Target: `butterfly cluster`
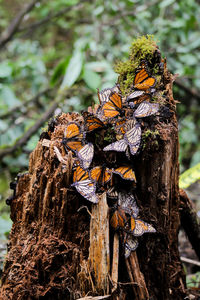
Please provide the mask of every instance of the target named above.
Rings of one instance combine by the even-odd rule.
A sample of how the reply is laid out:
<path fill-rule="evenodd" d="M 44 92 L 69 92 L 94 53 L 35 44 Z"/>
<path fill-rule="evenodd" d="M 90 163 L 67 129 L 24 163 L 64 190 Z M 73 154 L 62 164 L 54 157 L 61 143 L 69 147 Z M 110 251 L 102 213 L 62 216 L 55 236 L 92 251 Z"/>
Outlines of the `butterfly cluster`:
<path fill-rule="evenodd" d="M 111 216 L 110 223 L 113 229 L 122 233 L 125 257 L 128 257 L 132 251 L 136 249 L 138 245 L 138 241 L 137 237 L 147 232 L 155 232 L 154 227 L 138 218 L 139 210 L 134 197 L 133 193 L 120 191 L 120 180 L 126 185 L 125 181 L 130 183 L 127 187 L 129 191 L 136 186 L 136 177 L 132 163 L 131 157 L 136 155 L 140 152 L 142 131 L 141 122 L 142 119 L 153 115 L 159 114 L 159 104 L 152 101 L 152 96 L 156 91 L 156 78 L 150 75 L 146 61 L 141 61 L 140 65 L 136 71 L 132 88 L 132 93 L 125 97 L 122 97 L 119 85 L 98 92 L 98 96 L 100 103 L 97 110 L 90 112 L 82 112 L 82 122 L 72 121 L 66 126 L 62 143 L 66 151 L 72 151 L 74 155 L 74 159 L 72 185 L 84 198 L 93 203 L 98 203 L 99 199 L 99 194 L 103 192 L 107 192 L 107 197 L 111 202 Z M 125 153 L 125 158 L 120 157 L 120 152 Z"/>

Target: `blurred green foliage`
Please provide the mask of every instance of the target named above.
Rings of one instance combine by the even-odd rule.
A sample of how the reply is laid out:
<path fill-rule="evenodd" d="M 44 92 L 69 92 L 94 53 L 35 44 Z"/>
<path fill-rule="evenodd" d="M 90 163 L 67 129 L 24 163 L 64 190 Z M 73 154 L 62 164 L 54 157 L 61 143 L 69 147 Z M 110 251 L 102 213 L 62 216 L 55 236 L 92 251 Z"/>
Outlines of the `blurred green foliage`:
<path fill-rule="evenodd" d="M 182 102 L 177 105 L 180 130 L 180 159 L 182 171 L 200 162 L 200 121 L 198 117 L 200 110 L 200 95 L 199 91 L 200 81 L 200 22 L 200 6 L 195 0 L 185 0 L 177 1 L 173 0 L 151 1 L 124 0 L 106 1 L 100 0 L 92 1 L 62 0 L 42 1 L 38 0 L 34 8 L 25 15 L 9 42 L 0 48 L 0 150 L 13 146 L 41 117 L 48 109 L 54 100 L 58 92 L 62 93 L 62 99 L 55 113 L 73 111 L 80 111 L 93 103 L 97 102 L 97 88 L 101 89 L 113 86 L 117 79 L 117 75 L 114 71 L 114 66 L 118 61 L 127 59 L 130 46 L 134 38 L 140 35 L 153 34 L 158 43 L 163 55 L 167 57 L 168 66 L 172 73 L 180 75 L 174 90 L 175 98 Z M 9 182 L 15 178 L 16 174 L 28 169 L 28 156 L 35 146 L 42 128 L 38 128 L 37 132 L 29 137 L 28 143 L 16 149 L 8 155 L 2 155 L 0 166 L 0 189 L 1 199 L 5 199 L 10 193 L 9 188 Z M 5 31 L 20 11 L 27 5 L 27 1 L 11 0 L 6 1 L 0 0 L 0 32 Z M 4 204 L 1 208 L 1 212 L 9 211 Z M 69 88 L 74 88 L 69 94 Z"/>

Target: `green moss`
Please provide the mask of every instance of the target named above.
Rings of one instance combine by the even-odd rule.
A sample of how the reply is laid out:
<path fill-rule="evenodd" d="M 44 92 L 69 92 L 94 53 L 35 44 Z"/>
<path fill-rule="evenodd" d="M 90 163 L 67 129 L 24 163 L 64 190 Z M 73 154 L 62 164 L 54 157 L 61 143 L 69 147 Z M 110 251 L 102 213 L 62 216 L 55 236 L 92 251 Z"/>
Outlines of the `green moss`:
<path fill-rule="evenodd" d="M 134 40 L 130 49 L 130 58 L 131 60 L 135 60 L 137 57 L 139 60 L 139 61 L 146 58 L 148 56 L 152 57 L 154 52 L 156 49 L 156 44 L 153 35 L 147 35 L 145 36 L 141 36 Z"/>
<path fill-rule="evenodd" d="M 158 130 L 153 131 L 149 129 L 146 130 L 146 131 L 142 133 L 143 149 L 143 151 L 146 147 L 146 142 L 149 138 L 153 141 L 154 145 L 156 145 L 157 147 L 158 143 L 157 138 L 160 134 Z"/>
<path fill-rule="evenodd" d="M 150 136 L 154 138 L 157 138 L 155 137 L 159 135 L 159 131 L 157 130 L 153 131 L 149 129 L 148 129 L 144 132 L 143 132 L 142 136 L 143 140 L 144 140 Z"/>
<path fill-rule="evenodd" d="M 136 69 L 138 68 L 140 63 L 142 59 L 146 59 L 149 61 L 151 60 L 155 51 L 157 47 L 153 36 L 151 35 L 146 35 L 148 36 L 143 36 L 139 37 L 136 39 L 134 39 L 130 48 L 129 60 L 128 60 L 124 62 L 120 61 L 116 64 L 114 68 L 115 72 L 119 74 L 118 83 L 120 84 L 120 88 L 123 95 L 126 95 L 130 93 L 134 78 Z M 153 74 L 158 72 L 157 71 L 156 66 L 154 71 L 153 69 Z"/>

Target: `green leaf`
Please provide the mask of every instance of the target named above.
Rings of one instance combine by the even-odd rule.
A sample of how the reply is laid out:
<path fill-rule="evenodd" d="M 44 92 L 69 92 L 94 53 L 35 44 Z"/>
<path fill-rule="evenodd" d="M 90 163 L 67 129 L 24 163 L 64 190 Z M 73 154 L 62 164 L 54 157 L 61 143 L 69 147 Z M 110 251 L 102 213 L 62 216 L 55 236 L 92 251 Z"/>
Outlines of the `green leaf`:
<path fill-rule="evenodd" d="M 8 62 L 4 62 L 0 63 L 0 78 L 4 78 L 9 77 L 12 73 L 12 69 L 10 65 L 9 66 Z"/>
<path fill-rule="evenodd" d="M 198 163 L 198 164 L 191 168 L 187 170 L 182 174 L 181 175 L 179 181 L 179 187 L 184 189 L 188 187 L 195 182 L 200 179 L 200 163 Z"/>
<path fill-rule="evenodd" d="M 96 91 L 96 89 L 100 87 L 101 81 L 101 77 L 95 72 L 89 69 L 85 69 L 84 71 L 83 78 L 85 82 L 88 86 L 90 88 L 95 91 Z"/>
<path fill-rule="evenodd" d="M 2 102 L 6 105 L 11 108 L 19 104 L 20 104 L 20 102 L 19 100 L 16 96 L 12 89 L 8 86 L 3 86 L 1 90 L 0 91 L 0 100 L 2 100 Z"/>
<path fill-rule="evenodd" d="M 57 64 L 59 65 L 56 66 L 50 81 L 51 86 L 54 86 L 58 81 L 61 77 L 62 76 L 63 76 L 68 65 L 69 64 L 70 56 L 66 56 L 68 57 Z"/>
<path fill-rule="evenodd" d="M 73 55 L 70 60 L 67 68 L 61 85 L 60 90 L 64 90 L 66 88 L 70 87 L 75 83 L 79 76 L 81 72 L 83 63 L 83 55 L 81 51 L 75 51 Z"/>

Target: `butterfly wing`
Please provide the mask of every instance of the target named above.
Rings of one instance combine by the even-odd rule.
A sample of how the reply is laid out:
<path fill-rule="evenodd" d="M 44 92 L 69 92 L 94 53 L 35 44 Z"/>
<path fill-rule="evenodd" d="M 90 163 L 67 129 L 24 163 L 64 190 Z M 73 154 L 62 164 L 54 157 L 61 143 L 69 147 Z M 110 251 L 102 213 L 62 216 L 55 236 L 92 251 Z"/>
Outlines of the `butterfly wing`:
<path fill-rule="evenodd" d="M 99 128 L 103 128 L 104 126 L 104 124 L 99 118 L 92 114 L 88 114 L 85 118 L 85 127 L 86 131 L 88 131 L 89 132 Z"/>
<path fill-rule="evenodd" d="M 121 206 L 124 211 L 134 218 L 138 218 L 137 217 L 139 213 L 139 209 L 137 205 L 136 201 L 134 197 L 131 193 L 121 192 L 120 191 L 118 198 L 118 205 Z"/>
<path fill-rule="evenodd" d="M 126 219 L 125 211 L 124 213 L 123 210 L 117 209 L 113 214 L 110 220 L 110 225 L 116 230 L 120 228 L 124 228 L 127 220 Z"/>
<path fill-rule="evenodd" d="M 111 88 L 107 88 L 99 92 L 98 90 L 98 96 L 100 103 L 101 104 L 109 101 L 110 100 L 109 98 L 111 94 L 112 93 L 116 92 L 117 93 L 121 92 L 120 91 L 118 86 L 116 84 L 115 86 Z"/>
<path fill-rule="evenodd" d="M 94 182 L 98 182 L 100 178 L 102 171 L 102 166 L 97 166 L 93 168 L 90 172 L 90 177 Z"/>
<path fill-rule="evenodd" d="M 124 152 L 127 148 L 127 142 L 123 139 L 118 141 L 117 141 L 103 148 L 103 151 L 111 151 Z"/>
<path fill-rule="evenodd" d="M 96 190 L 96 186 L 94 182 L 93 182 L 89 179 L 88 179 L 77 182 L 75 182 L 71 185 L 74 186 L 79 193 L 85 198 L 91 202 L 96 203 L 98 202 L 98 198 L 96 194 L 95 195 Z"/>
<path fill-rule="evenodd" d="M 149 116 L 157 113 L 159 109 L 159 105 L 158 103 L 154 103 L 144 102 L 140 104 L 136 110 L 135 109 L 134 116 L 137 118 L 141 118 Z"/>
<path fill-rule="evenodd" d="M 77 156 L 80 161 L 81 165 L 83 168 L 84 169 L 88 169 L 92 161 L 94 154 L 94 147 L 92 143 L 89 143 L 84 146 L 77 152 Z"/>
<path fill-rule="evenodd" d="M 104 168 L 101 166 L 97 166 L 93 168 L 90 172 L 90 177 L 94 182 L 98 182 L 99 185 L 104 185 L 110 181 L 112 177 L 112 173 L 110 169 L 108 168 Z"/>
<path fill-rule="evenodd" d="M 140 236 L 147 232 L 152 233 L 156 232 L 155 228 L 151 225 L 139 219 L 135 219 L 135 229 L 133 231 L 133 235 L 136 236 Z"/>
<path fill-rule="evenodd" d="M 150 77 L 146 69 L 146 67 L 141 67 L 143 68 L 139 68 L 139 69 L 136 73 L 134 80 L 134 88 L 141 90 L 146 90 L 153 87 L 156 83 L 156 79 L 152 76 L 153 77 Z"/>
<path fill-rule="evenodd" d="M 77 165 L 75 169 L 74 167 L 73 176 L 73 183 L 78 182 L 84 180 L 88 180 L 89 178 L 89 172 L 85 170 L 79 165 L 78 166 Z"/>
<path fill-rule="evenodd" d="M 111 94 L 109 97 L 109 101 L 105 102 L 99 110 L 98 113 L 101 119 L 104 120 L 113 118 L 119 115 L 120 115 L 122 108 L 122 99 L 120 95 L 116 93 L 111 93 Z"/>
<path fill-rule="evenodd" d="M 129 95 L 128 96 L 126 99 L 126 101 L 130 101 L 131 100 L 139 97 L 145 93 L 144 91 L 139 91 L 137 90 L 135 91 Z"/>
<path fill-rule="evenodd" d="M 66 148 L 74 152 L 80 151 L 83 146 L 82 140 L 75 140 L 77 139 L 67 140 L 65 137 L 62 142 L 64 146 L 68 147 Z"/>
<path fill-rule="evenodd" d="M 110 170 L 110 169 L 106 167 L 107 168 L 103 169 L 103 172 L 101 181 L 101 185 L 104 185 L 110 181 L 112 177 L 112 170 Z"/>
<path fill-rule="evenodd" d="M 125 246 L 124 255 L 125 253 L 125 258 L 128 258 L 130 256 L 131 252 L 131 251 L 135 251 L 139 244 L 138 240 L 133 235 L 129 234 L 127 234 L 125 241 L 124 248 Z"/>
<path fill-rule="evenodd" d="M 67 139 L 77 138 L 81 139 L 83 138 L 83 134 L 80 129 L 79 125 L 74 122 L 72 122 L 67 125 L 64 133 L 64 137 Z"/>
<path fill-rule="evenodd" d="M 136 125 L 124 134 L 124 139 L 128 144 L 130 148 L 130 151 L 132 155 L 135 155 L 137 151 L 139 148 L 141 140 L 141 128 L 139 124 L 140 123 L 136 123 Z"/>
<path fill-rule="evenodd" d="M 114 169 L 113 173 L 115 173 L 119 175 L 124 179 L 126 180 L 130 180 L 136 182 L 136 177 L 134 172 L 131 167 L 127 166 L 122 166 L 120 167 L 119 167 L 115 169 Z"/>

